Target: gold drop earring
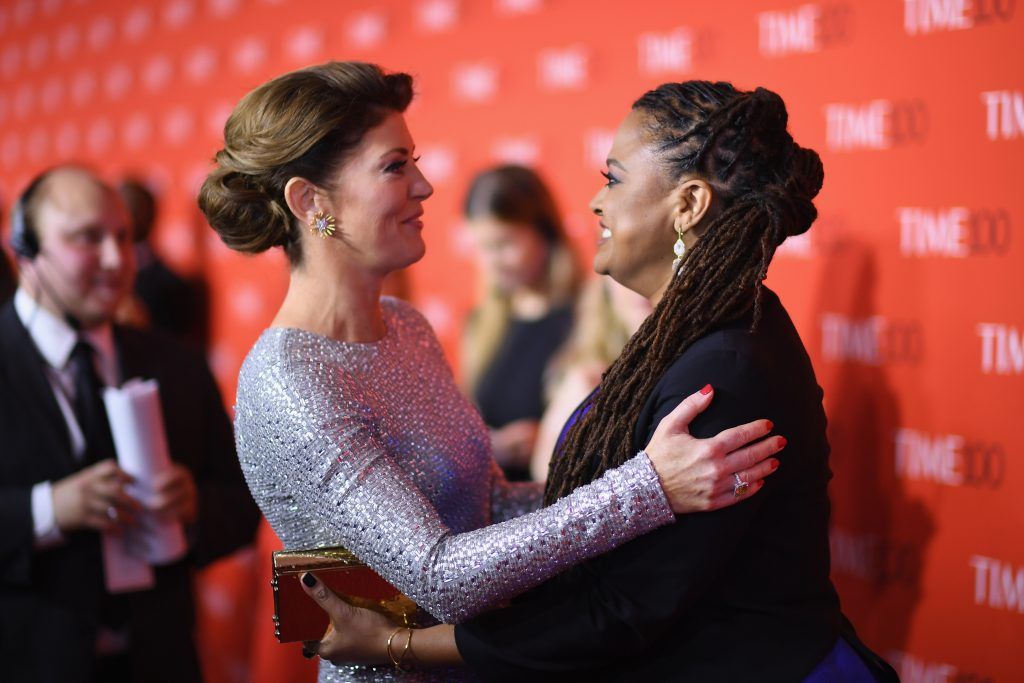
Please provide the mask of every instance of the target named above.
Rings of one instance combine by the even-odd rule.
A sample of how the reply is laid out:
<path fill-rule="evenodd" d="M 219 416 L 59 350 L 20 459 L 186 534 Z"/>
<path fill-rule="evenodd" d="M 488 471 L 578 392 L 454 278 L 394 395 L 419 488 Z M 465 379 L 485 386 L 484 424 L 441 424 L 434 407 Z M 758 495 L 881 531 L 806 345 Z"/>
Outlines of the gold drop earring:
<path fill-rule="evenodd" d="M 676 275 L 679 271 L 681 267 L 682 261 L 686 251 L 686 247 L 683 241 L 683 232 L 677 228 L 677 239 L 673 247 L 675 258 L 673 261 L 672 266 L 673 275 Z"/>
<path fill-rule="evenodd" d="M 326 238 L 332 236 L 336 229 L 336 224 L 334 216 L 320 209 L 314 214 L 313 219 L 309 224 L 311 234 L 317 234 L 322 238 Z"/>

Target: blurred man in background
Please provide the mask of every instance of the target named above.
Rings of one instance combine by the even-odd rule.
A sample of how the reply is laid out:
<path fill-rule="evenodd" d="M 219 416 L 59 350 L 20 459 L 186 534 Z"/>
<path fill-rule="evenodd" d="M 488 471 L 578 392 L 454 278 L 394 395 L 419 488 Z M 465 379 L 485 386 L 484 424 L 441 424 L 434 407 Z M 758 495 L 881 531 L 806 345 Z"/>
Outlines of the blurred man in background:
<path fill-rule="evenodd" d="M 11 243 L 22 279 L 13 300 L 0 308 L 0 528 L 0 679 L 14 682 L 85 681 L 197 681 L 202 679 L 193 640 L 192 570 L 251 542 L 258 518 L 235 457 L 231 427 L 212 376 L 202 358 L 161 337 L 112 324 L 114 314 L 131 292 L 134 270 L 131 224 L 118 194 L 85 169 L 64 166 L 39 175 L 22 194 L 12 212 Z M 154 482 L 154 495 L 146 509 L 124 490 L 130 478 L 118 465 L 101 391 L 135 376 L 158 380 L 172 466 Z M 184 525 L 189 543 L 187 555 L 153 568 L 154 584 L 147 589 L 115 594 L 107 589 L 110 574 L 117 570 L 103 549 L 104 537 L 122 533 L 144 512 Z"/>

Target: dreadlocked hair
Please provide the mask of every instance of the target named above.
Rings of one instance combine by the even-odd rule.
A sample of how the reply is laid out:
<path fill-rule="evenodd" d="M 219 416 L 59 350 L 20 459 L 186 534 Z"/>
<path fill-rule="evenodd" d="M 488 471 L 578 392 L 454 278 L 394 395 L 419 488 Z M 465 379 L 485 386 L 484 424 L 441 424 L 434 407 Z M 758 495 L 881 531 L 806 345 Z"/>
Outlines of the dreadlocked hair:
<path fill-rule="evenodd" d="M 784 102 L 776 93 L 762 88 L 746 93 L 725 82 L 690 81 L 665 84 L 639 97 L 632 108 L 645 114 L 648 144 L 654 145 L 670 181 L 679 182 L 684 176 L 702 178 L 712 186 L 719 208 L 705 217 L 706 230 L 685 258 L 680 271 L 671 281 L 664 296 L 605 373 L 590 404 L 570 430 L 549 467 L 544 503 L 550 504 L 634 456 L 631 447 L 633 426 L 648 396 L 669 366 L 692 344 L 716 328 L 752 313 L 752 332 L 760 321 L 762 284 L 775 251 L 787 236 L 805 233 L 818 215 L 812 201 L 823 184 L 823 167 L 816 152 L 798 146 L 787 130 L 788 117 Z"/>

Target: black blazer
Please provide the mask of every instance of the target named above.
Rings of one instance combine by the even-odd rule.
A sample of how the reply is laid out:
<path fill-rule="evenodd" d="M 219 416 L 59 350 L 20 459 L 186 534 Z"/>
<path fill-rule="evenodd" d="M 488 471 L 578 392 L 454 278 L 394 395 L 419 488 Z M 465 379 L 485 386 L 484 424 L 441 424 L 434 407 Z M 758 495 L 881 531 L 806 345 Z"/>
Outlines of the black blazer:
<path fill-rule="evenodd" d="M 708 334 L 686 350 L 661 378 L 638 415 L 632 445 L 638 451 L 648 442 L 659 422 L 684 398 L 709 382 L 716 389 L 712 405 L 690 425 L 692 434 L 703 438 L 756 418 L 770 418 L 789 444 L 779 455 L 780 468 L 753 499 L 717 512 L 677 516 L 676 523 L 637 539 L 513 601 L 511 607 L 486 614 L 456 628 L 457 645 L 465 661 L 487 680 L 564 680 L 572 671 L 593 680 L 630 681 L 800 681 L 827 655 L 842 630 L 848 630 L 829 576 L 828 526 L 830 507 L 826 489 L 831 476 L 822 393 L 795 327 L 775 294 L 765 289 L 761 325 L 751 334 L 749 317 Z"/>
<path fill-rule="evenodd" d="M 92 532 L 71 533 L 63 545 L 40 551 L 34 550 L 30 490 L 37 482 L 58 480 L 76 471 L 67 428 L 43 369 L 43 362 L 10 302 L 0 309 L 0 530 L 0 677 L 13 683 L 92 681 L 97 616 L 103 585 L 99 534 Z M 114 328 L 122 376 L 158 379 L 171 457 L 191 469 L 199 492 L 198 523 L 187 530 L 191 553 L 184 561 L 157 569 L 155 589 L 131 594 L 124 602 L 132 632 L 133 680 L 180 682 L 201 679 L 192 637 L 193 618 L 191 570 L 251 542 L 259 519 L 257 509 L 248 492 L 235 455 L 231 426 L 216 386 L 203 359 L 158 336 L 124 328 Z"/>
<path fill-rule="evenodd" d="M 16 278 L 12 267 L 5 253 L 0 250 L 0 304 L 5 303 L 13 295 L 16 288 Z"/>

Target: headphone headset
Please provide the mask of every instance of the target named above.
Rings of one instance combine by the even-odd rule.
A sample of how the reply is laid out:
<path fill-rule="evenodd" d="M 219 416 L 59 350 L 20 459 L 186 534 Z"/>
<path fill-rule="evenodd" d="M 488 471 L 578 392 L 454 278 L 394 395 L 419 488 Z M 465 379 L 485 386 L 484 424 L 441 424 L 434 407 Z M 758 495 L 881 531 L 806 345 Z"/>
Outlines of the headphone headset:
<path fill-rule="evenodd" d="M 45 172 L 33 179 L 14 204 L 11 214 L 11 227 L 10 246 L 17 256 L 31 261 L 38 257 L 40 250 L 38 235 L 28 210 L 29 203 L 43 181 L 50 173 Z"/>
<path fill-rule="evenodd" d="M 42 252 L 37 231 L 29 212 L 29 204 L 43 182 L 51 173 L 52 169 L 40 174 L 33 179 L 16 201 L 11 211 L 11 234 L 9 242 L 12 249 L 18 257 L 34 262 Z M 81 325 L 75 316 L 68 312 L 67 308 L 49 285 L 41 272 L 37 272 L 36 276 L 41 287 L 54 301 L 62 313 L 64 320 L 73 330 L 79 330 Z"/>

